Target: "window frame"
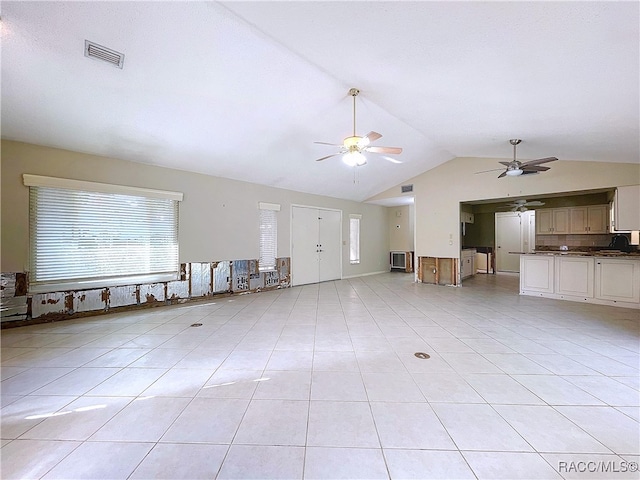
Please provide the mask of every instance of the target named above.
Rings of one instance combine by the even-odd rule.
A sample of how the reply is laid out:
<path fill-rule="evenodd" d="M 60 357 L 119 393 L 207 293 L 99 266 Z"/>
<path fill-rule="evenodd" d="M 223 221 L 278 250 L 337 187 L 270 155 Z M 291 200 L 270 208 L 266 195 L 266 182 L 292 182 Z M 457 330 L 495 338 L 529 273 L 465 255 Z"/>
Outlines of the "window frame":
<path fill-rule="evenodd" d="M 183 193 L 42 176 L 23 174 L 23 184 L 29 188 L 30 205 L 29 212 L 29 292 L 36 293 L 71 290 L 79 290 L 175 280 L 179 277 L 179 246 L 178 241 L 179 203 L 183 198 Z M 143 214 L 141 219 L 149 221 L 140 229 L 143 233 L 146 225 L 150 236 L 161 234 L 160 241 L 146 242 L 138 240 L 138 255 L 144 255 L 145 245 L 148 261 L 146 268 L 123 270 L 121 263 L 113 275 L 103 275 L 104 267 L 100 267 L 89 247 L 85 255 L 81 252 L 72 258 L 76 266 L 65 278 L 59 264 L 65 261 L 65 252 L 53 248 L 54 255 L 49 265 L 34 258 L 39 248 L 38 241 L 46 241 L 48 236 L 56 239 L 54 230 L 47 232 L 44 222 L 38 226 L 38 219 L 51 214 L 51 210 L 47 213 L 45 204 L 39 211 L 38 198 L 40 194 L 40 199 L 57 197 L 60 203 L 51 207 L 60 209 L 67 214 L 60 220 L 74 226 L 74 230 L 82 230 L 84 236 L 88 232 L 97 237 L 102 233 L 99 221 L 90 216 L 99 211 L 97 206 L 79 202 L 78 199 L 94 196 L 96 203 L 109 202 L 122 207 L 109 212 L 123 216 L 141 204 L 168 214 L 160 229 L 151 213 Z M 107 250 L 107 258 L 121 258 L 131 247 L 123 237 L 113 236 L 115 245 L 112 250 Z M 167 248 L 170 254 L 167 262 L 163 265 L 151 259 L 160 258 Z M 77 267 L 78 262 L 85 262 L 91 267 L 85 270 L 86 275 L 82 276 L 82 266 Z M 125 202 L 137 202 L 137 206 L 126 206 Z M 132 227 L 127 234 L 138 234 Z M 82 216 L 91 220 L 81 224 Z M 52 268 L 49 274 L 41 273 L 47 268 Z M 39 228 L 44 229 L 39 236 L 35 235 Z M 82 237 L 77 236 L 78 242 L 83 243 Z M 66 240 L 59 239 L 58 247 Z"/>

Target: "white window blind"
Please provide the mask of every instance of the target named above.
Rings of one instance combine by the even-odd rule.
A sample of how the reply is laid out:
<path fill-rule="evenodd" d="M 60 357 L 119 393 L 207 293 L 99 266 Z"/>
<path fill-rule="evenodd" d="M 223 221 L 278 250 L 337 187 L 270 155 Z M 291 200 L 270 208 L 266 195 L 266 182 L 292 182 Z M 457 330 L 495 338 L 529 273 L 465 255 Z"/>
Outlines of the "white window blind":
<path fill-rule="evenodd" d="M 30 186 L 30 290 L 35 292 L 96 287 L 177 279 L 179 267 L 178 260 L 178 200 L 182 195 L 170 192 L 162 198 L 164 192 L 152 191 L 150 196 L 78 190 L 70 188 L 54 188 L 46 186 Z M 105 184 L 94 184 L 104 191 Z M 130 189 L 141 194 L 144 189 Z M 78 181 L 89 188 L 91 184 Z M 128 187 L 114 186 L 116 190 Z"/>
<path fill-rule="evenodd" d="M 350 264 L 360 264 L 360 225 L 361 215 L 350 215 Z"/>
<path fill-rule="evenodd" d="M 277 244 L 277 217 L 276 213 L 280 210 L 280 205 L 260 202 L 259 206 L 260 212 L 260 229 L 259 248 L 260 252 L 259 265 L 259 271 L 276 270 Z"/>

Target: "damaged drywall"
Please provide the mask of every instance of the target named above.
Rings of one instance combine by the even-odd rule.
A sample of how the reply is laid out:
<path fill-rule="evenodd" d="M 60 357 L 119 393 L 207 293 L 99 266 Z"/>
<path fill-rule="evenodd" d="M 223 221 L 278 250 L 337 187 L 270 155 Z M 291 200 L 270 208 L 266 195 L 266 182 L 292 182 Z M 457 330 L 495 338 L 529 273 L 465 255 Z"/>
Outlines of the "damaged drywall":
<path fill-rule="evenodd" d="M 217 295 L 241 294 L 279 288 L 286 288 L 290 286 L 290 258 L 276 258 L 277 270 L 260 272 L 257 260 L 243 260 L 208 262 L 196 262 L 181 264 L 179 280 L 146 284 L 117 286 L 76 291 L 69 291 L 29 294 L 27 290 L 28 284 L 27 274 L 23 272 L 0 274 L 1 298 L 0 319 L 3 328 L 39 320 L 54 321 L 80 316 L 95 315 L 119 309 L 128 309 L 153 306 L 159 306 Z"/>

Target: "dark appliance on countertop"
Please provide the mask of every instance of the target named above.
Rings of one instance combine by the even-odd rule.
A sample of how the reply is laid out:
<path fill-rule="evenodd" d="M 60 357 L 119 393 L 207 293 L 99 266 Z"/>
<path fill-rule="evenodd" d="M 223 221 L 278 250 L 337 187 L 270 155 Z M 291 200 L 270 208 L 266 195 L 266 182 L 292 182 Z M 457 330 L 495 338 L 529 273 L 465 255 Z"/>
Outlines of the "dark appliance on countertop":
<path fill-rule="evenodd" d="M 631 250 L 628 237 L 625 235 L 617 234 L 613 236 L 611 241 L 607 249 L 615 250 L 619 250 L 622 252 L 630 252 Z"/>

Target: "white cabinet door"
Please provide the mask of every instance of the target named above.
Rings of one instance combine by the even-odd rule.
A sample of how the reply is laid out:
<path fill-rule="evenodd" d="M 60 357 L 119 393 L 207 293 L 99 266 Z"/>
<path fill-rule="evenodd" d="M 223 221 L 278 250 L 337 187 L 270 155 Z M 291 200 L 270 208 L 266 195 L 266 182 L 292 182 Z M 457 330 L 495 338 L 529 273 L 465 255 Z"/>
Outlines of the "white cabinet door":
<path fill-rule="evenodd" d="M 555 293 L 560 295 L 577 296 L 585 298 L 592 298 L 594 295 L 594 257 L 566 256 L 557 256 L 555 263 Z"/>
<path fill-rule="evenodd" d="M 595 205 L 593 206 L 589 206 L 587 210 L 588 224 L 588 233 L 593 234 L 605 234 L 609 232 L 608 223 L 609 209 L 608 205 Z"/>
<path fill-rule="evenodd" d="M 570 233 L 575 234 L 584 234 L 588 233 L 588 207 L 573 207 L 569 209 L 569 227 Z"/>
<path fill-rule="evenodd" d="M 554 255 L 520 255 L 520 292 L 527 292 L 554 293 Z"/>
<path fill-rule="evenodd" d="M 633 185 L 631 186 L 622 186 L 617 188 L 614 201 L 614 206 L 615 230 L 620 231 L 640 230 L 640 185 Z"/>
<path fill-rule="evenodd" d="M 552 209 L 553 221 L 553 234 L 565 234 L 569 233 L 569 208 L 560 208 L 558 209 Z"/>
<path fill-rule="evenodd" d="M 552 232 L 553 223 L 552 209 L 540 209 L 536 211 L 536 234 L 551 234 Z"/>
<path fill-rule="evenodd" d="M 461 280 L 469 277 L 475 275 L 476 272 L 475 267 L 475 259 L 476 251 L 474 250 L 462 251 L 461 262 Z"/>
<path fill-rule="evenodd" d="M 626 302 L 640 302 L 640 260 L 620 259 L 596 257 L 595 274 L 595 297 L 599 299 Z"/>

